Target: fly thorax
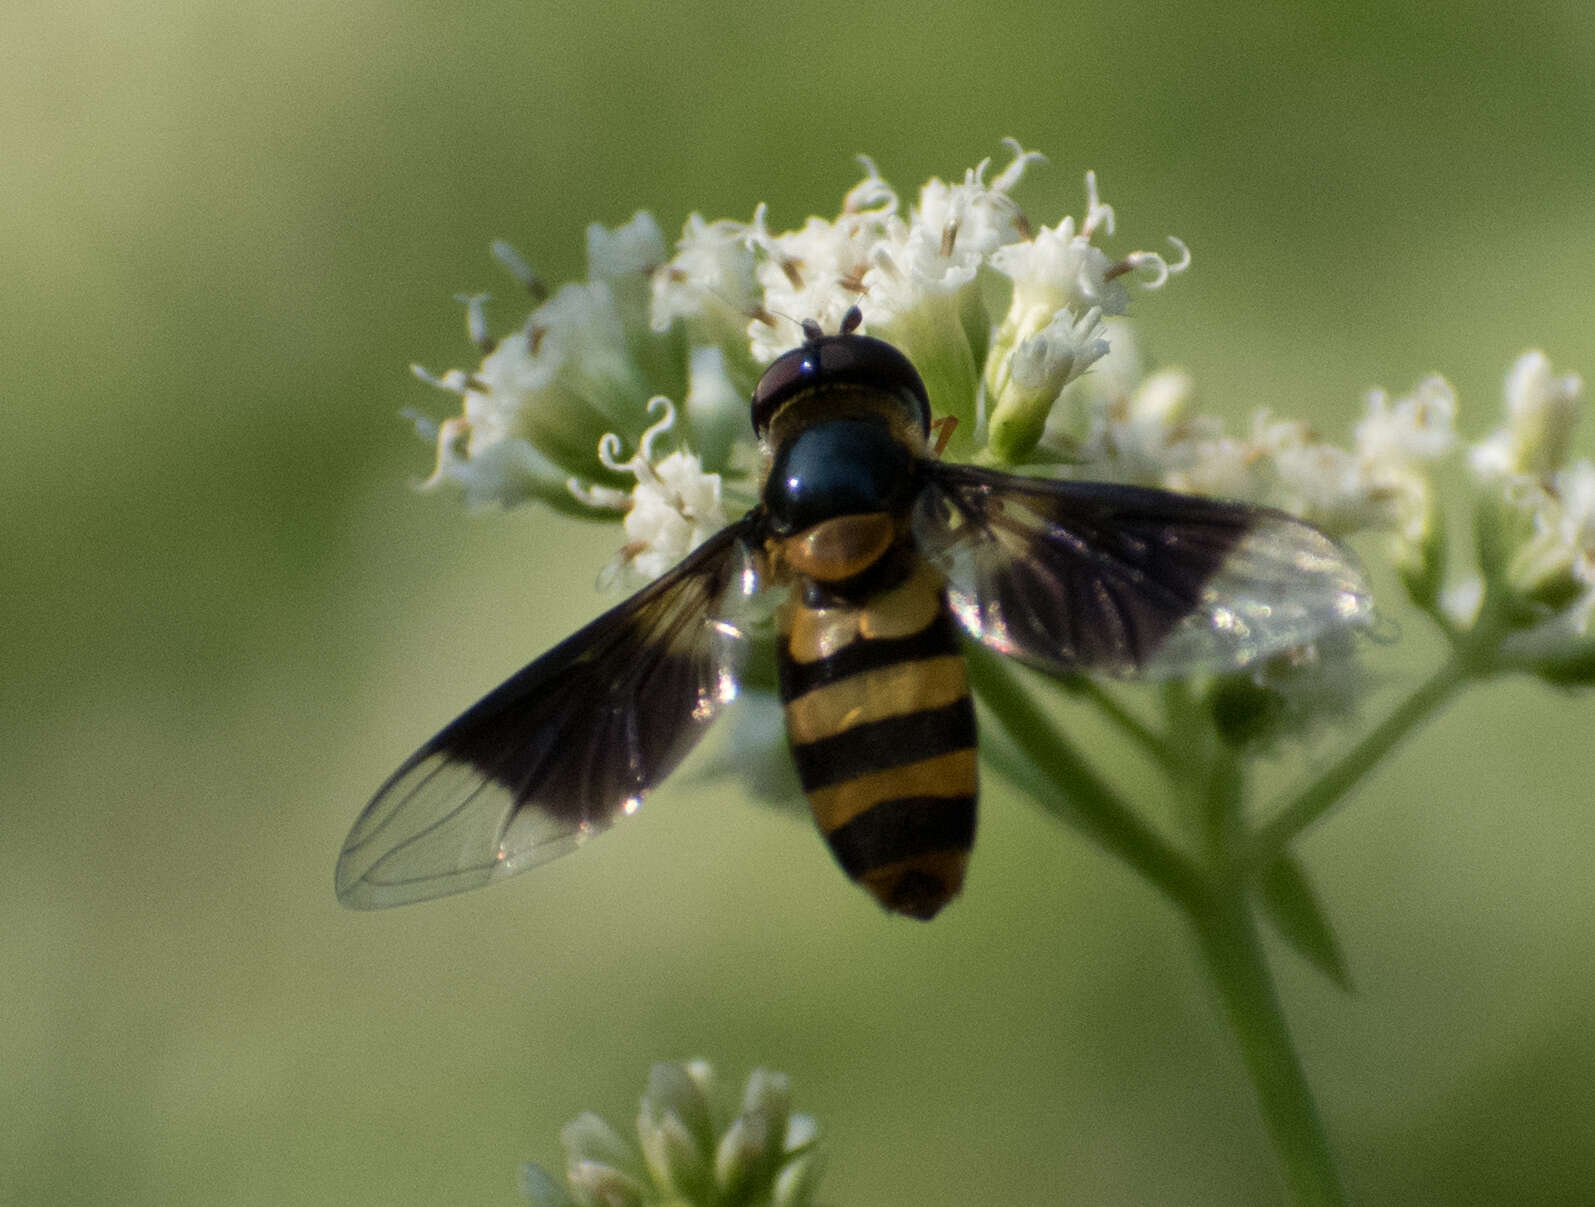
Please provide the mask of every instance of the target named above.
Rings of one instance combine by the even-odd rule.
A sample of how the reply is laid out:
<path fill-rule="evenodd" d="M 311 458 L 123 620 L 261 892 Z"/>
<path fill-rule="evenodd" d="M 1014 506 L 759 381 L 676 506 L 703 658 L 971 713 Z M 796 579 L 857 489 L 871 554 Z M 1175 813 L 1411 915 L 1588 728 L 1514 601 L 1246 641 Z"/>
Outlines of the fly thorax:
<path fill-rule="evenodd" d="M 794 536 L 826 521 L 884 513 L 890 516 L 904 516 L 912 503 L 916 484 L 916 462 L 910 450 L 885 421 L 870 415 L 829 419 L 803 429 L 781 443 L 774 454 L 764 486 L 763 501 L 771 532 L 782 538 Z"/>

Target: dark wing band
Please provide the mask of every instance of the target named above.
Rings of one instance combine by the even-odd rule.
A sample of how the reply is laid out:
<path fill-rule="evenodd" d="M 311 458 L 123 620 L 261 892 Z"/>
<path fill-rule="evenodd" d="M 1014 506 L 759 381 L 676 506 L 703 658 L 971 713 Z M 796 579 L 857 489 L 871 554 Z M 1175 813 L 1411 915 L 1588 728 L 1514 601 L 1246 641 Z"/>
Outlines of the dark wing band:
<path fill-rule="evenodd" d="M 914 519 L 922 551 L 947 577 L 953 610 L 968 631 L 987 645 L 1056 673 L 1091 672 L 1170 677 L 1198 670 L 1226 670 L 1313 640 L 1331 629 L 1370 623 L 1372 600 L 1355 556 L 1307 523 L 1272 509 L 1129 486 L 1025 477 L 963 465 L 928 461 L 922 466 L 927 479 Z"/>
<path fill-rule="evenodd" d="M 723 603 L 738 584 L 754 522 L 746 517 L 705 542 L 678 566 L 534 661 L 455 720 L 412 756 L 381 788 L 357 820 L 338 861 L 335 890 L 343 904 L 363 909 L 390 906 L 470 889 L 561 855 L 636 809 L 641 797 L 677 765 L 732 696 L 746 640 L 720 613 Z"/>

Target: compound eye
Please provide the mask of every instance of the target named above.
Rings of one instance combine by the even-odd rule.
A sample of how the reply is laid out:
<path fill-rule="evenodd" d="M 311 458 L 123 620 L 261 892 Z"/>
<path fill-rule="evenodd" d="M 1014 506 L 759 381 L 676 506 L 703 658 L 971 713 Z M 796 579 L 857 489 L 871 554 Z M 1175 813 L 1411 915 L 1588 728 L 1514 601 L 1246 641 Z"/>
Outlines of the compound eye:
<path fill-rule="evenodd" d="M 847 381 L 893 394 L 912 403 L 922 430 L 928 431 L 930 411 L 926 389 L 920 376 L 906 356 L 893 345 L 874 337 L 854 335 L 830 339 L 817 347 L 820 354 L 819 377 L 827 381 Z"/>
<path fill-rule="evenodd" d="M 752 422 L 756 433 L 762 436 L 775 410 L 791 394 L 815 381 L 820 367 L 817 351 L 818 345 L 807 343 L 780 356 L 766 368 L 755 388 L 752 400 Z"/>
<path fill-rule="evenodd" d="M 880 340 L 865 335 L 830 340 L 818 346 L 820 372 L 828 379 L 842 379 L 865 382 L 897 376 L 900 365 L 907 366 L 907 360 L 895 347 Z"/>
<path fill-rule="evenodd" d="M 753 393 L 751 417 L 756 434 L 763 436 L 774 413 L 795 394 L 821 386 L 848 384 L 889 393 L 910 405 L 922 431 L 928 431 L 930 419 L 928 398 L 922 379 L 907 358 L 897 348 L 875 337 L 844 333 L 811 340 L 778 358 L 766 369 Z"/>

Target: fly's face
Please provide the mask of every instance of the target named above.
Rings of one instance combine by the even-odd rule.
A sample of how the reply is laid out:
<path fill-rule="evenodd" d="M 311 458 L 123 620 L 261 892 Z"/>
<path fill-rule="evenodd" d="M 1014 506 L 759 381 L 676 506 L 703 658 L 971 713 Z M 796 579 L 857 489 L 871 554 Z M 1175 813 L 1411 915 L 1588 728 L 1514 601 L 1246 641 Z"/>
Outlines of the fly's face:
<path fill-rule="evenodd" d="M 960 888 L 975 831 L 976 737 L 960 642 L 969 637 L 1052 673 L 1158 677 L 1235 668 L 1371 619 L 1372 602 L 1355 558 L 1312 526 L 1278 511 L 1136 487 L 1029 477 L 943 462 L 929 454 L 930 404 L 917 371 L 891 344 L 856 333 L 856 311 L 834 336 L 806 323 L 804 343 L 769 366 L 752 397 L 752 422 L 769 458 L 759 505 L 694 550 L 677 566 L 521 670 L 428 741 L 382 786 L 356 822 L 338 862 L 336 889 L 344 904 L 362 908 L 400 904 L 480 886 L 564 853 L 627 814 L 674 768 L 735 694 L 746 643 L 735 605 L 748 588 L 786 587 L 777 652 L 792 752 L 814 816 L 843 869 L 892 911 L 926 919 Z"/>

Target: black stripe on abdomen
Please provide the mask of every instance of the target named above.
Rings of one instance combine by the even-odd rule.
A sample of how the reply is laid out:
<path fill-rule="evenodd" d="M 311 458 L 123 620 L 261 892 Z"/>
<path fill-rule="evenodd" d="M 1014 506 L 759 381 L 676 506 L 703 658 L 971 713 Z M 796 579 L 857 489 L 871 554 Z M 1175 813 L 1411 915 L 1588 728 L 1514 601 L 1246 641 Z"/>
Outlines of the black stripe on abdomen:
<path fill-rule="evenodd" d="M 975 836 L 976 798 L 972 795 L 941 797 L 910 797 L 883 801 L 826 836 L 833 852 L 846 873 L 859 880 L 872 871 L 926 854 L 951 850 L 969 851 Z"/>
<path fill-rule="evenodd" d="M 972 701 L 966 696 L 940 708 L 913 712 L 853 726 L 830 736 L 792 747 L 792 753 L 805 793 L 976 745 L 976 728 Z"/>

